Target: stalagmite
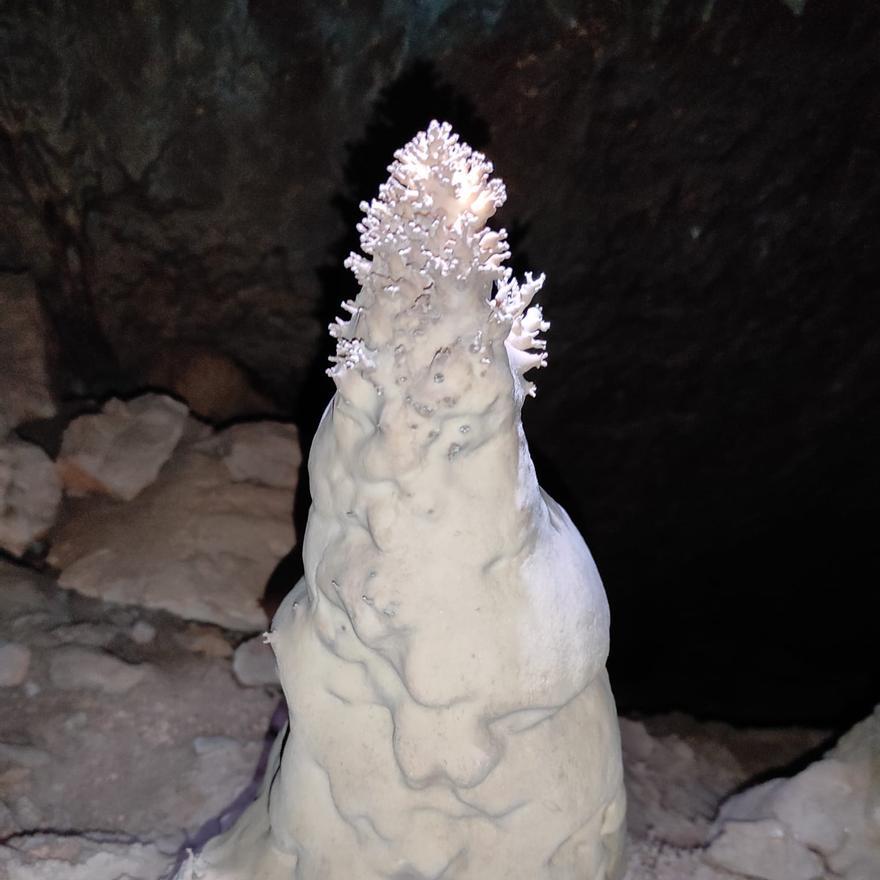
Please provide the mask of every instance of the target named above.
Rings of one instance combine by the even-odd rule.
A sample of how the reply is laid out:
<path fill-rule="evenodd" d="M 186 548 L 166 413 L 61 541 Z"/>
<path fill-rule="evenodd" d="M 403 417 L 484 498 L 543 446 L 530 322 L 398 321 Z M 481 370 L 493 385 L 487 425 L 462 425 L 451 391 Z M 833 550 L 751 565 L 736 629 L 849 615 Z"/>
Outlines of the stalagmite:
<path fill-rule="evenodd" d="M 518 283 L 504 263 L 508 253 L 505 233 L 485 226 L 506 195 L 486 158 L 459 141 L 448 125 L 433 123 L 396 154 L 389 176 L 359 227 L 364 254 L 348 258 L 362 291 L 330 329 L 339 344 L 329 373 L 338 387 L 314 439 L 309 465 L 313 498 L 304 545 L 304 576 L 280 607 L 269 634 L 291 718 L 276 744 L 261 793 L 233 827 L 186 863 L 179 877 L 218 880 L 610 880 L 621 875 L 624 799 L 617 719 L 605 669 L 609 643 L 609 613 L 603 587 L 588 549 L 564 510 L 539 488 L 520 420 L 522 402 L 536 387 L 524 375 L 545 362 L 542 309 L 531 304 L 544 276 Z"/>

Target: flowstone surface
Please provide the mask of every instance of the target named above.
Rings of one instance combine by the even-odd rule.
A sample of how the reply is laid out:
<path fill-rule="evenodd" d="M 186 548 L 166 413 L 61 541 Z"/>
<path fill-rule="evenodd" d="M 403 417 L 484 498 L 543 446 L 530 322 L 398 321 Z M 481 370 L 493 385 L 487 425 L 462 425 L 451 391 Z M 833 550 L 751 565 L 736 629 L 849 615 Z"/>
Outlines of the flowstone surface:
<path fill-rule="evenodd" d="M 530 304 L 544 277 L 517 282 L 503 263 L 509 257 L 505 233 L 485 226 L 506 195 L 485 158 L 460 142 L 447 125 L 433 124 L 397 153 L 388 179 L 359 226 L 364 257 L 352 254 L 347 263 L 363 288 L 331 330 L 339 343 L 330 373 L 338 389 L 320 425 L 310 457 L 311 508 L 304 546 L 305 575 L 279 609 L 269 634 L 291 714 L 260 796 L 235 827 L 187 866 L 185 876 L 213 878 L 296 878 L 300 880 L 421 880 L 444 877 L 459 880 L 610 880 L 621 873 L 625 804 L 618 724 L 604 666 L 608 651 L 609 608 L 591 555 L 565 511 L 539 489 L 520 420 L 521 405 L 535 387 L 523 374 L 545 363 L 542 310 Z"/>

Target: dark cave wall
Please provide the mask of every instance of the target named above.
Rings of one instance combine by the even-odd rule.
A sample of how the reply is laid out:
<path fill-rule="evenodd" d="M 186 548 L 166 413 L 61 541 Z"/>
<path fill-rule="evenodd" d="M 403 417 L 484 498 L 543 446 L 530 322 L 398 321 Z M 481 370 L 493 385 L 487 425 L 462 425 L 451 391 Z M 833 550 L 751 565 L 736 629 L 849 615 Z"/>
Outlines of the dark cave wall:
<path fill-rule="evenodd" d="M 873 526 L 877 516 L 880 360 L 877 231 L 880 226 L 880 16 L 874 3 L 809 0 L 799 15 L 778 0 L 640 4 L 603 2 L 287 3 L 276 0 L 144 0 L 130 7 L 92 0 L 73 3 L 12 1 L 0 8 L 0 268 L 33 274 L 58 337 L 57 382 L 62 393 L 132 388 L 142 381 L 148 363 L 175 345 L 207 345 L 237 359 L 308 428 L 331 390 L 321 372 L 328 346 L 323 327 L 355 285 L 339 265 L 356 240 L 357 202 L 373 194 L 393 151 L 433 116 L 449 118 L 475 146 L 486 149 L 509 190 L 501 221 L 511 229 L 516 267 L 548 272 L 544 308 L 551 322 L 550 361 L 525 417 L 540 474 L 586 533 L 605 577 L 616 618 L 612 669 L 623 705 L 684 708 L 754 721 L 857 714 L 878 686 L 877 673 L 861 653 L 873 627 L 868 600 L 880 568 Z"/>

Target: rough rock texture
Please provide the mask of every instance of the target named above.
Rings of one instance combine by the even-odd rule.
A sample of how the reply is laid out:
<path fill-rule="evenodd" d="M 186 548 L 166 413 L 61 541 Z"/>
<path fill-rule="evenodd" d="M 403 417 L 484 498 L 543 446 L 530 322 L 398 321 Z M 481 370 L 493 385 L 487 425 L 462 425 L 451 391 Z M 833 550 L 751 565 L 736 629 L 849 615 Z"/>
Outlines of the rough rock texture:
<path fill-rule="evenodd" d="M 307 424 L 323 404 L 321 333 L 340 297 L 355 289 L 338 267 L 354 242 L 345 230 L 383 177 L 388 154 L 434 116 L 448 118 L 480 149 L 488 146 L 515 199 L 503 219 L 520 251 L 549 274 L 544 299 L 556 340 L 545 389 L 527 418 L 542 479 L 590 539 L 612 594 L 617 630 L 612 663 L 619 696 L 635 707 L 696 704 L 703 715 L 796 718 L 818 711 L 848 717 L 877 693 L 877 680 L 859 654 L 869 626 L 865 572 L 880 569 L 872 532 L 880 490 L 875 458 L 880 435 L 877 291 L 880 281 L 874 235 L 880 216 L 878 73 L 880 14 L 875 0 L 674 0 L 646 3 L 582 0 L 346 4 L 172 0 L 125 4 L 10 1 L 0 12 L 0 265 L 31 272 L 59 336 L 70 386 L 140 385 L 169 351 L 206 349 L 257 376 Z M 839 585 L 839 605 L 800 599 L 832 580 Z M 702 606 L 704 642 L 698 643 L 690 620 L 709 591 L 716 599 Z M 772 638 L 782 613 L 790 615 L 794 644 Z M 813 647 L 822 630 L 836 642 L 819 663 Z M 754 628 L 747 657 L 737 647 L 746 627 Z"/>
<path fill-rule="evenodd" d="M 65 430 L 57 464 L 67 492 L 74 495 L 100 492 L 125 501 L 133 499 L 147 486 L 153 483 L 183 435 L 188 416 L 187 406 L 165 395 L 147 394 L 126 402 L 113 398 L 105 404 L 100 413 L 80 416 L 74 419 Z"/>
<path fill-rule="evenodd" d="M 28 420 L 52 417 L 55 412 L 54 396 L 51 389 L 48 362 L 48 330 L 33 279 L 27 275 L 0 272 L 0 387 L 0 442 L 4 439 L 11 429 Z"/>
<path fill-rule="evenodd" d="M 265 766 L 258 758 L 275 701 L 271 690 L 237 685 L 231 662 L 233 637 L 213 626 L 187 623 L 163 613 L 103 603 L 60 590 L 48 578 L 22 567 L 0 562 L 0 638 L 26 647 L 33 656 L 24 687 L 0 688 L 0 878 L 18 880 L 157 880 L 171 875 L 187 850 L 227 825 L 243 810 Z M 630 827 L 626 880 L 741 880 L 745 875 L 709 865 L 701 847 L 722 828 L 768 820 L 767 805 L 820 849 L 833 846 L 843 823 L 866 832 L 877 802 L 862 800 L 876 754 L 876 716 L 855 727 L 824 759 L 771 786 L 743 788 L 750 778 L 774 776 L 827 740 L 827 732 L 790 729 L 742 729 L 673 715 L 621 722 Z M 57 690 L 50 677 L 52 657 L 71 646 L 151 669 L 150 675 L 123 695 L 93 689 Z M 869 859 L 880 851 L 860 830 L 836 849 L 840 876 L 874 880 L 877 874 Z M 857 785 L 842 799 L 838 769 L 827 774 L 827 765 L 844 765 Z M 144 645 L 132 637 L 138 623 L 154 628 L 154 638 Z M 710 825 L 722 801 L 734 790 L 745 792 L 728 801 L 717 827 Z M 750 813 L 741 820 L 732 818 L 732 808 Z M 868 873 L 856 874 L 857 854 Z M 742 869 L 747 853 L 735 851 Z"/>
<path fill-rule="evenodd" d="M 130 664 L 94 649 L 74 646 L 67 646 L 53 651 L 49 659 L 49 668 L 50 680 L 55 687 L 65 690 L 85 690 L 94 689 L 110 694 L 124 694 L 140 683 L 149 673 L 149 667 L 139 664 Z"/>
<path fill-rule="evenodd" d="M 302 459 L 296 426 L 276 422 L 263 421 L 239 424 L 229 427 L 204 444 L 204 448 L 212 448 L 219 454 L 234 480 L 255 482 L 267 486 L 294 491 L 297 485 Z"/>
<path fill-rule="evenodd" d="M 129 863 L 131 877 L 156 880 L 173 862 L 178 850 L 189 840 L 197 840 L 204 827 L 216 831 L 222 817 L 249 786 L 258 766 L 277 693 L 265 688 L 240 688 L 233 675 L 229 657 L 208 656 L 190 650 L 185 623 L 162 613 L 104 603 L 58 589 L 50 579 L 0 561 L 0 639 L 15 639 L 32 653 L 25 686 L 0 690 L 0 841 L 0 878 L 122 878 Z M 148 622 L 158 633 L 147 645 L 132 639 L 132 624 Z M 69 873 L 59 865 L 68 861 L 81 866 Z M 70 837 L 54 838 L 51 832 L 70 831 Z"/>
<path fill-rule="evenodd" d="M 157 844 L 133 842 L 124 835 L 95 834 L 91 836 L 47 833 L 8 838 L 0 847 L 0 869 L 5 880 L 92 880 L 160 880 L 174 856 L 174 849 L 163 851 Z"/>
<path fill-rule="evenodd" d="M 61 499 L 61 485 L 53 463 L 43 450 L 33 444 L 10 438 L 0 444 L 0 548 L 18 556 L 22 555 L 33 542 L 43 537 L 54 523 Z"/>
<path fill-rule="evenodd" d="M 163 347 L 151 355 L 153 360 L 137 371 L 147 386 L 168 390 L 187 403 L 192 412 L 201 418 L 214 423 L 221 423 L 236 418 L 262 416 L 277 414 L 277 406 L 253 387 L 253 380 L 242 367 L 231 358 L 203 346 L 178 346 Z"/>
<path fill-rule="evenodd" d="M 827 755 L 792 778 L 771 780 L 735 796 L 724 803 L 717 821 L 716 834 L 705 855 L 708 862 L 733 872 L 762 880 L 808 880 L 828 876 L 859 880 L 880 876 L 880 710 L 879 706 L 872 715 L 848 732 Z"/>
<path fill-rule="evenodd" d="M 270 422 L 230 428 L 208 439 L 181 445 L 153 483 L 125 505 L 99 496 L 72 503 L 53 538 L 50 562 L 61 570 L 61 585 L 112 601 L 166 609 L 181 616 L 242 630 L 265 629 L 267 618 L 259 603 L 275 565 L 294 546 L 292 473 L 287 462 L 275 469 L 272 458 L 260 459 L 264 431 L 269 452 L 281 447 L 285 456 L 297 461 L 299 454 L 293 431 Z"/>

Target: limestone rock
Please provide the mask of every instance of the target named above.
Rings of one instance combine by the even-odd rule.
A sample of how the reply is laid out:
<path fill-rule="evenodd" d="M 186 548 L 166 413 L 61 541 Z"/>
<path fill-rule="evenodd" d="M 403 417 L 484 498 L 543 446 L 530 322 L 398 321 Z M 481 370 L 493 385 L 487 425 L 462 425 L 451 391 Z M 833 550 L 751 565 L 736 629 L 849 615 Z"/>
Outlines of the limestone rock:
<path fill-rule="evenodd" d="M 627 792 L 627 824 L 630 837 L 641 839 L 652 837 L 680 847 L 693 847 L 703 844 L 720 801 L 747 776 L 731 751 L 716 743 L 709 745 L 689 741 L 679 733 L 660 735 L 650 733 L 643 722 L 620 718 L 620 723 Z"/>
<path fill-rule="evenodd" d="M 706 859 L 709 863 L 735 873 L 765 880 L 820 880 L 823 876 L 822 861 L 804 845 L 792 837 L 791 833 L 779 822 L 772 820 L 761 820 L 753 822 L 728 822 L 707 850 Z"/>
<path fill-rule="evenodd" d="M 233 672 L 240 683 L 246 686 L 275 685 L 279 684 L 278 674 L 274 654 L 271 648 L 261 635 L 247 640 L 238 646 L 235 651 L 233 661 Z"/>
<path fill-rule="evenodd" d="M 66 490 L 73 495 L 99 492 L 124 500 L 131 500 L 155 480 L 160 470 L 169 458 L 184 432 L 188 411 L 185 405 L 165 395 L 146 394 L 127 402 L 116 399 L 107 402 L 100 413 L 80 416 L 71 423 L 65 432 L 58 460 L 58 465 Z"/>
<path fill-rule="evenodd" d="M 31 656 L 30 651 L 26 646 L 15 643 L 0 641 L 0 687 L 8 687 L 20 685 L 26 679 L 30 663 Z"/>
<path fill-rule="evenodd" d="M 790 779 L 774 779 L 732 797 L 722 807 L 716 825 L 716 834 L 705 854 L 708 862 L 734 872 L 765 880 L 811 880 L 830 874 L 851 880 L 880 876 L 880 738 L 880 710 L 879 706 L 874 714 L 847 733 L 827 755 Z"/>
<path fill-rule="evenodd" d="M 0 547 L 17 556 L 22 555 L 31 543 L 43 536 L 54 523 L 61 497 L 60 484 L 52 461 L 38 446 L 15 439 L 10 439 L 0 445 Z"/>
<path fill-rule="evenodd" d="M 11 880 L 55 880 L 62 877 L 66 880 L 155 880 L 166 872 L 174 861 L 172 853 L 162 852 L 155 843 L 133 843 L 121 835 L 116 839 L 106 836 L 47 834 L 15 836 L 0 845 L 0 875 Z"/>
<path fill-rule="evenodd" d="M 55 414 L 55 404 L 50 387 L 46 350 L 47 330 L 33 281 L 28 275 L 1 273 L 0 278 L 0 375 L 0 441 L 12 429 L 23 422 L 31 419 L 48 418 Z"/>
<path fill-rule="evenodd" d="M 292 490 L 296 487 L 302 459 L 296 427 L 290 424 L 268 421 L 236 424 L 221 432 L 211 442 L 215 443 L 233 479 L 240 481 L 250 481 L 277 488 Z"/>
<path fill-rule="evenodd" d="M 268 622 L 259 602 L 274 566 L 295 545 L 292 517 L 293 492 L 233 479 L 218 450 L 197 445 L 181 448 L 163 469 L 156 482 L 123 507 L 105 498 L 90 498 L 82 503 L 55 535 L 50 561 L 61 570 L 60 585 L 110 601 L 165 609 L 183 617 L 217 624 L 230 629 L 249 631 L 264 629 Z"/>
<path fill-rule="evenodd" d="M 110 694 L 119 694 L 127 692 L 142 681 L 150 670 L 148 666 L 128 664 L 111 655 L 83 647 L 73 646 L 58 649 L 52 653 L 50 661 L 50 678 L 55 686 L 64 689 L 94 689 Z"/>

